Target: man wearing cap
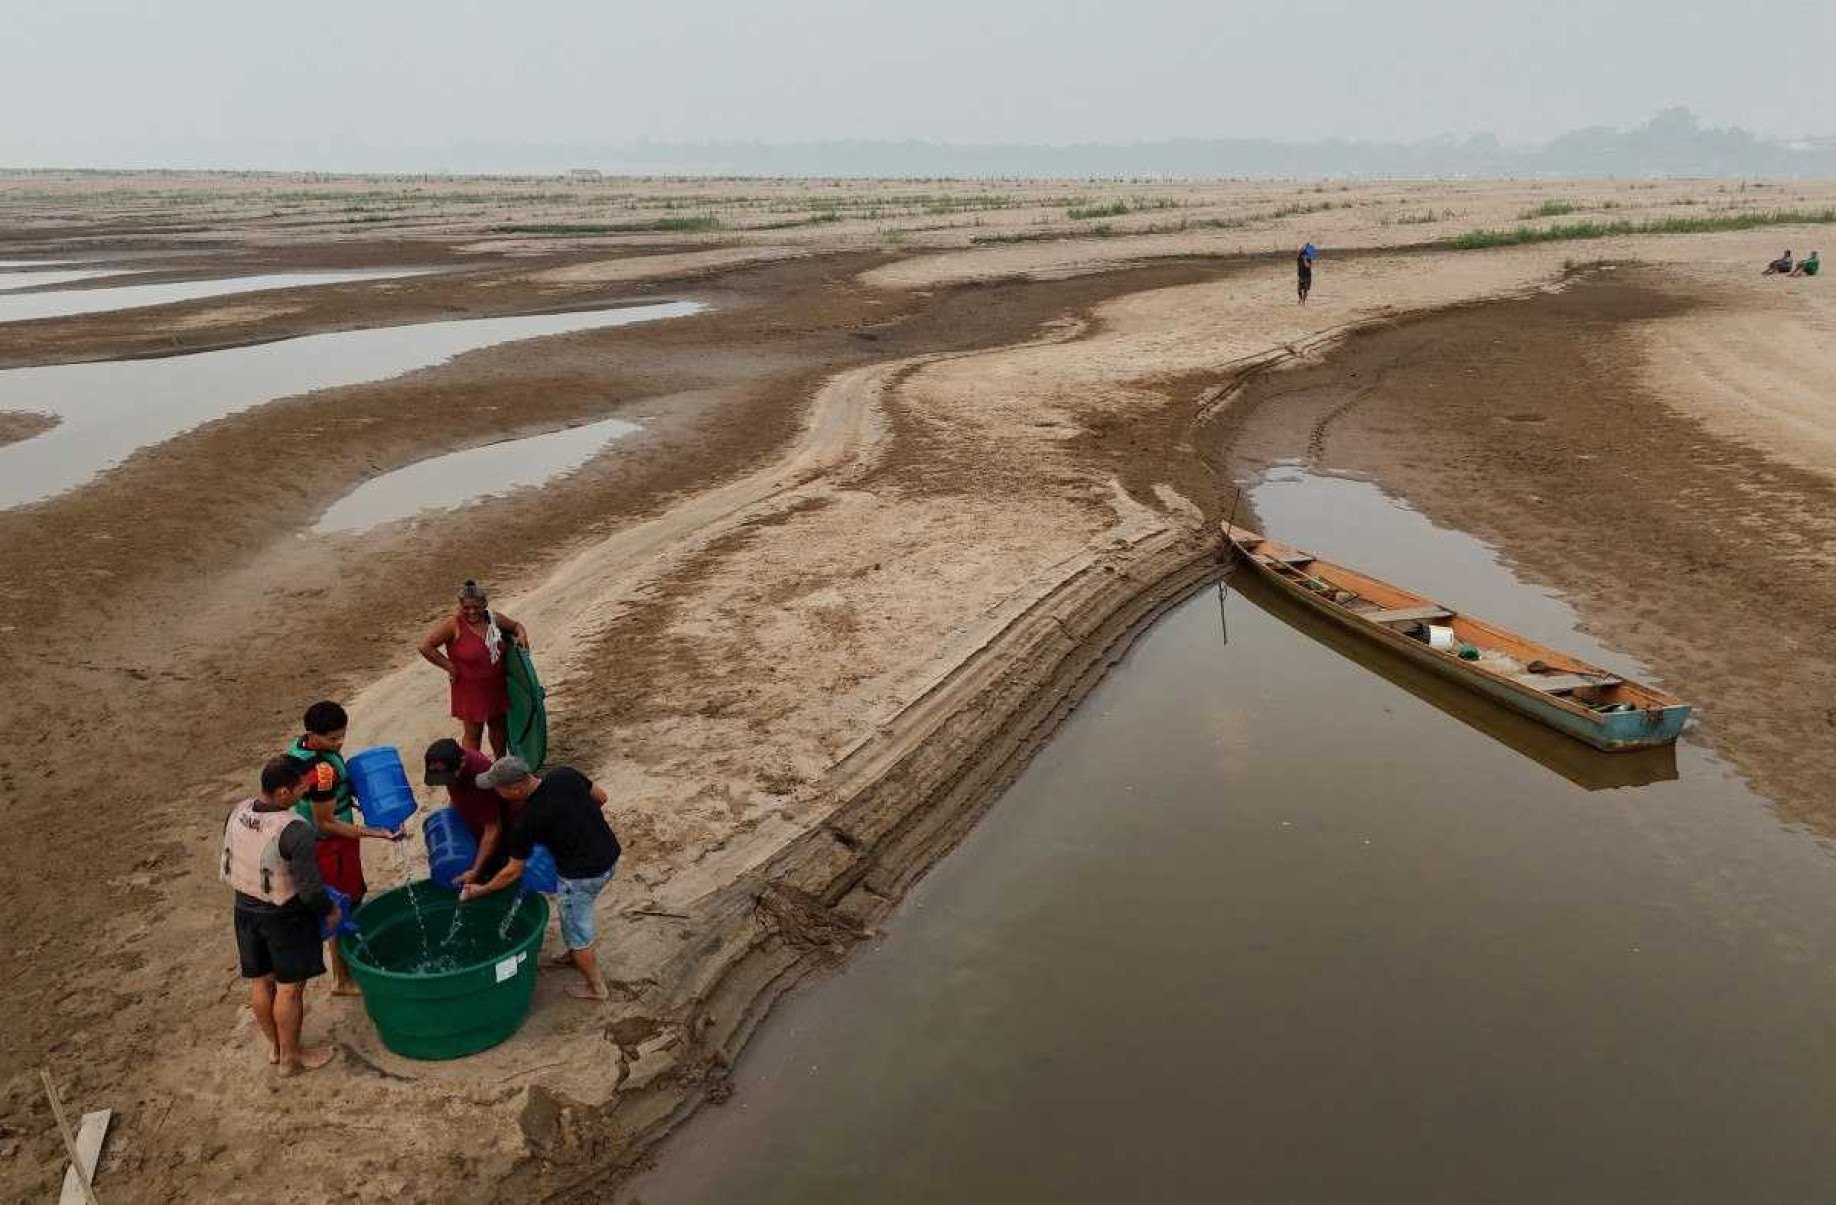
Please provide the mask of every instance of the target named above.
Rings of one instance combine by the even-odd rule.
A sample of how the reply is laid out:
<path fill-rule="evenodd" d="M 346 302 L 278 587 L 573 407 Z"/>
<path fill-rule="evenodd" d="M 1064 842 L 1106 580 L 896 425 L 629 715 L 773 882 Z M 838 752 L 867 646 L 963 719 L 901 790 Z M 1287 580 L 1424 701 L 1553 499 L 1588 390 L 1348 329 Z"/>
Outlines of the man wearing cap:
<path fill-rule="evenodd" d="M 609 798 L 605 790 L 571 767 L 554 767 L 537 776 L 522 758 L 510 756 L 499 759 L 475 779 L 477 786 L 490 788 L 511 805 L 522 803 L 522 816 L 511 826 L 507 864 L 486 882 L 463 886 L 460 898 L 467 901 L 509 887 L 519 879 L 536 843 L 546 846 L 554 858 L 559 878 L 558 909 L 566 960 L 582 973 L 584 984 L 567 988 L 571 997 L 602 1002 L 609 996 L 597 969 L 595 903 L 612 878 L 622 848 L 601 810 Z"/>
<path fill-rule="evenodd" d="M 457 877 L 460 885 L 489 881 L 504 865 L 508 857 L 508 843 L 503 834 L 507 824 L 521 815 L 521 804 L 512 805 L 491 789 L 478 785 L 478 777 L 492 767 L 491 757 L 478 750 L 466 748 L 454 739 L 446 738 L 434 742 L 426 749 L 424 781 L 427 785 L 445 787 L 450 803 L 474 839 L 478 851 L 470 868 Z"/>

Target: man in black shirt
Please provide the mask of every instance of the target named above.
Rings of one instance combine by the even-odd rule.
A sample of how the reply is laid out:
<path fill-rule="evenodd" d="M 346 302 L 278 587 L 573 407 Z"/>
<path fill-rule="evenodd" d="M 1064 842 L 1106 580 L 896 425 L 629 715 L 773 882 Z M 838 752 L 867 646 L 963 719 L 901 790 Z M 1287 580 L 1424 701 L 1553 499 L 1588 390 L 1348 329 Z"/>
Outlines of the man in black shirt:
<path fill-rule="evenodd" d="M 564 958 L 581 972 L 585 985 L 568 987 L 570 996 L 603 1002 L 609 995 L 599 975 L 596 960 L 596 899 L 610 881 L 622 850 L 601 809 L 609 799 L 605 790 L 574 769 L 556 766 L 537 776 L 522 758 L 504 756 L 475 778 L 478 786 L 495 790 L 503 800 L 522 803 L 522 818 L 511 828 L 508 862 L 489 882 L 464 886 L 460 897 L 465 901 L 503 889 L 518 881 L 536 843 L 544 845 L 554 857 L 559 883 L 557 898 L 561 932 L 567 952 Z"/>

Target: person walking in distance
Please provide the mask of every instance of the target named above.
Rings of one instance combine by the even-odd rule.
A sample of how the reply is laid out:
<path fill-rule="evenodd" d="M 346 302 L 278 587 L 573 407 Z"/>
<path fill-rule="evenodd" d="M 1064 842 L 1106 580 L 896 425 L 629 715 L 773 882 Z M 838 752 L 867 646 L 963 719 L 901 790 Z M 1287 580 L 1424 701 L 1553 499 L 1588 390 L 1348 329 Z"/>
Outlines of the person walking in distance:
<path fill-rule="evenodd" d="M 271 759 L 262 769 L 259 796 L 239 802 L 226 818 L 220 850 L 220 878 L 234 890 L 234 929 L 242 977 L 250 982 L 251 1006 L 257 1026 L 268 1043 L 268 1061 L 286 1076 L 322 1068 L 334 1057 L 330 1047 L 304 1047 L 301 1036 L 305 1011 L 304 990 L 307 981 L 324 973 L 319 934 L 324 917 L 337 924 L 337 907 L 325 891 L 318 868 L 314 827 L 293 809 L 296 802 L 307 795 L 311 778 L 309 768 L 290 756 Z"/>
<path fill-rule="evenodd" d="M 1313 262 L 1317 255 L 1317 249 L 1310 241 L 1300 249 L 1296 257 L 1298 297 L 1299 303 L 1305 304 L 1308 299 L 1313 280 Z"/>
<path fill-rule="evenodd" d="M 601 810 L 608 800 L 607 792 L 572 767 L 552 767 L 537 776 L 520 757 L 502 757 L 476 779 L 478 786 L 494 789 L 506 802 L 523 804 L 522 815 L 511 830 L 508 862 L 489 881 L 463 886 L 460 899 L 469 900 L 507 888 L 519 879 L 536 843 L 544 845 L 554 857 L 559 881 L 557 896 L 561 932 L 566 951 L 562 960 L 579 970 L 585 983 L 567 988 L 572 997 L 599 1002 L 609 998 L 596 962 L 596 899 L 612 879 L 622 848 Z"/>

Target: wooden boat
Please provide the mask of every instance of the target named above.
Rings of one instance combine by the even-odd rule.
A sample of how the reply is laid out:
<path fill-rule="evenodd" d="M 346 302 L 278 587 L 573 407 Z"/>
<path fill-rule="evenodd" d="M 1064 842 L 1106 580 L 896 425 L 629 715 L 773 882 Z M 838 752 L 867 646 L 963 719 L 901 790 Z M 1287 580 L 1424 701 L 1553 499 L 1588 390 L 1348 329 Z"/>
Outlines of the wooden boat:
<path fill-rule="evenodd" d="M 1678 737 L 1691 710 L 1687 704 L 1653 687 L 1639 684 L 1421 596 L 1227 523 L 1223 531 L 1237 555 L 1269 582 L 1310 609 L 1440 675 L 1603 751 L 1622 751 L 1670 744 Z"/>

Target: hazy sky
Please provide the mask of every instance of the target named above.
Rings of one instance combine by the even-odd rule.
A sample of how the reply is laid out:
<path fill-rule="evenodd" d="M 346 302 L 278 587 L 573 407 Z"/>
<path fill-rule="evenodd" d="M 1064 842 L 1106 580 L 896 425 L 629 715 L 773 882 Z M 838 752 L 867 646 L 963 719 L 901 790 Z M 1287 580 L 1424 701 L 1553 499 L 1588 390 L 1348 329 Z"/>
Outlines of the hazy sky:
<path fill-rule="evenodd" d="M 1744 125 L 1766 135 L 1836 134 L 1836 0 L 1255 0 L 908 0 L 899 4 L 826 0 L 671 0 L 647 5 L 577 0 L 319 0 L 287 5 L 235 0 L 0 0 L 0 165 L 155 166 L 374 166 L 378 153 L 500 145 L 905 137 L 970 143 L 1124 141 L 1187 137 L 1414 139 L 1444 133 L 1493 132 L 1508 141 L 1539 140 L 1583 124 L 1633 125 L 1672 103 L 1690 106 L 1710 125 Z"/>

